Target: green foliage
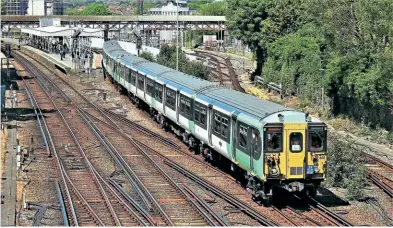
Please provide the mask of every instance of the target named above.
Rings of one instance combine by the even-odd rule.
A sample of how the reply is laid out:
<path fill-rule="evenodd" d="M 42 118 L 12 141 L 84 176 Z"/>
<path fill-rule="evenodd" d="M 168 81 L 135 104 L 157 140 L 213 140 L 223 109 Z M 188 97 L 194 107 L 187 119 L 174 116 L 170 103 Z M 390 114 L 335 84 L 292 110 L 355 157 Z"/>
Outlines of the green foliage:
<path fill-rule="evenodd" d="M 202 62 L 198 61 L 189 61 L 186 56 L 181 50 L 179 47 L 179 71 L 200 78 L 206 79 L 207 76 L 209 72 L 205 66 L 203 66 Z M 176 69 L 176 46 L 162 45 L 160 51 L 159 55 L 157 57 L 157 63 L 168 67 L 174 69 Z"/>
<path fill-rule="evenodd" d="M 386 140 L 387 139 L 389 143 L 393 144 L 393 132 L 389 132 L 386 136 Z"/>
<path fill-rule="evenodd" d="M 94 3 L 89 3 L 86 7 L 85 9 L 78 11 L 80 10 L 74 9 L 68 9 L 67 12 L 68 15 L 85 16 L 101 16 L 112 15 L 112 13 L 108 8 L 108 6 L 104 4 Z"/>
<path fill-rule="evenodd" d="M 7 1 L 6 0 L 2 0 L 0 1 L 1 9 L 1 15 L 6 15 L 6 7 Z"/>
<path fill-rule="evenodd" d="M 392 37 L 393 33 L 393 2 L 389 0 L 297 0 L 228 0 L 228 25 L 234 36 L 248 44 L 253 51 L 257 61 L 256 75 L 262 75 L 268 81 L 282 84 L 287 94 L 298 91 L 300 98 L 308 99 L 315 105 L 321 105 L 321 88 L 325 88 L 332 105 L 331 109 L 333 115 L 344 114 L 373 127 L 382 126 L 387 129 L 393 131 L 393 63 Z"/>
<path fill-rule="evenodd" d="M 330 145 L 328 153 L 328 157 L 327 174 L 326 184 L 333 187 L 340 187 L 346 189 L 347 193 L 347 197 L 351 200 L 359 200 L 365 195 L 364 188 L 367 183 L 366 178 L 365 168 L 361 162 L 361 154 L 360 150 L 355 149 L 352 147 L 352 143 L 346 140 L 345 141 L 337 135 L 330 133 Z"/>
<path fill-rule="evenodd" d="M 227 15 L 227 11 L 226 4 L 224 1 L 219 1 L 221 2 L 214 2 L 206 4 L 201 5 L 198 10 L 198 12 L 202 15 L 219 16 L 223 16 Z"/>
<path fill-rule="evenodd" d="M 139 57 L 140 57 L 152 62 L 155 62 L 155 59 L 152 53 L 147 51 L 142 51 L 144 52 L 140 53 Z"/>

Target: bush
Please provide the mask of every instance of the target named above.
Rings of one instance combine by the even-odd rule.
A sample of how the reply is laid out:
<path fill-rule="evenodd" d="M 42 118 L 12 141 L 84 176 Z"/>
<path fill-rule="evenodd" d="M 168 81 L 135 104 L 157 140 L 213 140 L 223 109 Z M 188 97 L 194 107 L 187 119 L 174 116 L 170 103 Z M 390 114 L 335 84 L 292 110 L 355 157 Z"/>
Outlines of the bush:
<path fill-rule="evenodd" d="M 346 189 L 346 194 L 349 200 L 359 200 L 365 195 L 364 188 L 367 183 L 366 178 L 365 168 L 361 161 L 361 151 L 356 149 L 352 147 L 352 142 L 346 139 L 344 140 L 334 133 L 330 133 L 329 136 L 330 145 L 328 153 L 327 178 L 326 183 L 329 186 L 336 187 L 340 187 Z"/>
<path fill-rule="evenodd" d="M 140 53 L 139 57 L 140 57 L 152 62 L 155 62 L 155 59 L 152 53 L 147 51 L 142 51 L 144 52 Z"/>

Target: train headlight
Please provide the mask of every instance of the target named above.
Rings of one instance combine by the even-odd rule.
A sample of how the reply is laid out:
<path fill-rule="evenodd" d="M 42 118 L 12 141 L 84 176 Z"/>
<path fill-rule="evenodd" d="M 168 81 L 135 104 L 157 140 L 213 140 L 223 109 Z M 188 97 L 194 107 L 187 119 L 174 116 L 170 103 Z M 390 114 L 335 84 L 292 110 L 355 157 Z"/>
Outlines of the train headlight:
<path fill-rule="evenodd" d="M 271 169 L 271 171 L 272 175 L 276 175 L 278 172 L 278 171 L 275 167 Z"/>
<path fill-rule="evenodd" d="M 314 173 L 319 173 L 320 170 L 319 169 L 317 166 L 314 166 Z"/>

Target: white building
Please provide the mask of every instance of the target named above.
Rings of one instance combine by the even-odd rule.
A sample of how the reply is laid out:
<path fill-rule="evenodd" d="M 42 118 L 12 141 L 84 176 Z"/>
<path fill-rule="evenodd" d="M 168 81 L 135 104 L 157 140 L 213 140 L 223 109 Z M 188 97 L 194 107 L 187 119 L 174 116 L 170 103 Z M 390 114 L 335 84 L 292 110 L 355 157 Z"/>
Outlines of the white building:
<path fill-rule="evenodd" d="M 177 16 L 177 12 L 179 12 L 179 16 L 182 15 L 191 15 L 195 14 L 196 10 L 191 10 L 187 5 L 187 0 L 166 0 L 166 4 L 158 5 L 157 7 L 149 9 L 149 13 L 150 15 L 171 16 Z M 161 42 L 162 41 L 169 42 L 175 39 L 177 34 L 177 30 L 163 30 L 159 32 Z M 181 33 L 181 41 L 183 38 L 183 33 Z"/>
<path fill-rule="evenodd" d="M 176 16 L 177 14 L 177 7 L 179 7 L 178 12 L 179 10 L 179 15 L 191 15 L 195 13 L 197 11 L 193 10 L 190 10 L 188 6 L 187 5 L 187 1 L 185 0 L 167 0 L 166 4 L 158 6 L 159 7 L 151 8 L 149 10 L 149 14 L 152 15 L 171 16 Z"/>
<path fill-rule="evenodd" d="M 29 0 L 28 2 L 28 6 L 27 15 L 35 15 L 42 16 L 47 15 L 45 11 L 46 9 L 45 5 L 46 1 L 44 0 Z"/>

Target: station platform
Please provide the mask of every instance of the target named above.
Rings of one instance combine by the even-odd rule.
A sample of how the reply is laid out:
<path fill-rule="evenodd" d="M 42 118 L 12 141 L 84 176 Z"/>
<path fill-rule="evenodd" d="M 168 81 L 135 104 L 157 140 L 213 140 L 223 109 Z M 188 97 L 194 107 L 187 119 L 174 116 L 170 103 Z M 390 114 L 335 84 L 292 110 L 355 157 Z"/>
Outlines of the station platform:
<path fill-rule="evenodd" d="M 76 67 L 76 63 L 74 63 L 70 54 L 66 54 L 65 58 L 61 59 L 60 54 L 52 53 L 47 53 L 38 49 L 28 46 L 22 46 L 21 49 L 26 49 L 28 53 L 26 53 L 32 55 L 36 54 L 52 63 L 58 68 L 64 72 L 67 73 L 74 71 L 78 71 L 83 69 L 81 69 Z M 93 64 L 92 69 L 100 69 L 101 67 L 101 61 L 102 57 L 101 54 L 94 53 L 93 56 Z M 88 65 L 88 64 L 87 60 L 84 67 L 86 69 Z"/>
<path fill-rule="evenodd" d="M 36 59 L 47 66 L 52 68 L 56 68 L 62 71 L 67 74 L 73 72 L 77 72 L 82 71 L 81 66 L 78 70 L 76 63 L 73 62 L 70 54 L 66 54 L 65 58 L 61 59 L 60 54 L 53 53 L 49 53 L 45 52 L 33 47 L 25 45 L 20 45 L 20 51 Z M 101 54 L 93 53 L 93 64 L 92 68 L 93 70 L 101 68 L 101 62 L 102 56 Z M 1 38 L 2 41 L 10 43 L 17 45 L 19 40 L 7 38 Z M 85 61 L 85 70 L 88 65 L 88 61 Z"/>

